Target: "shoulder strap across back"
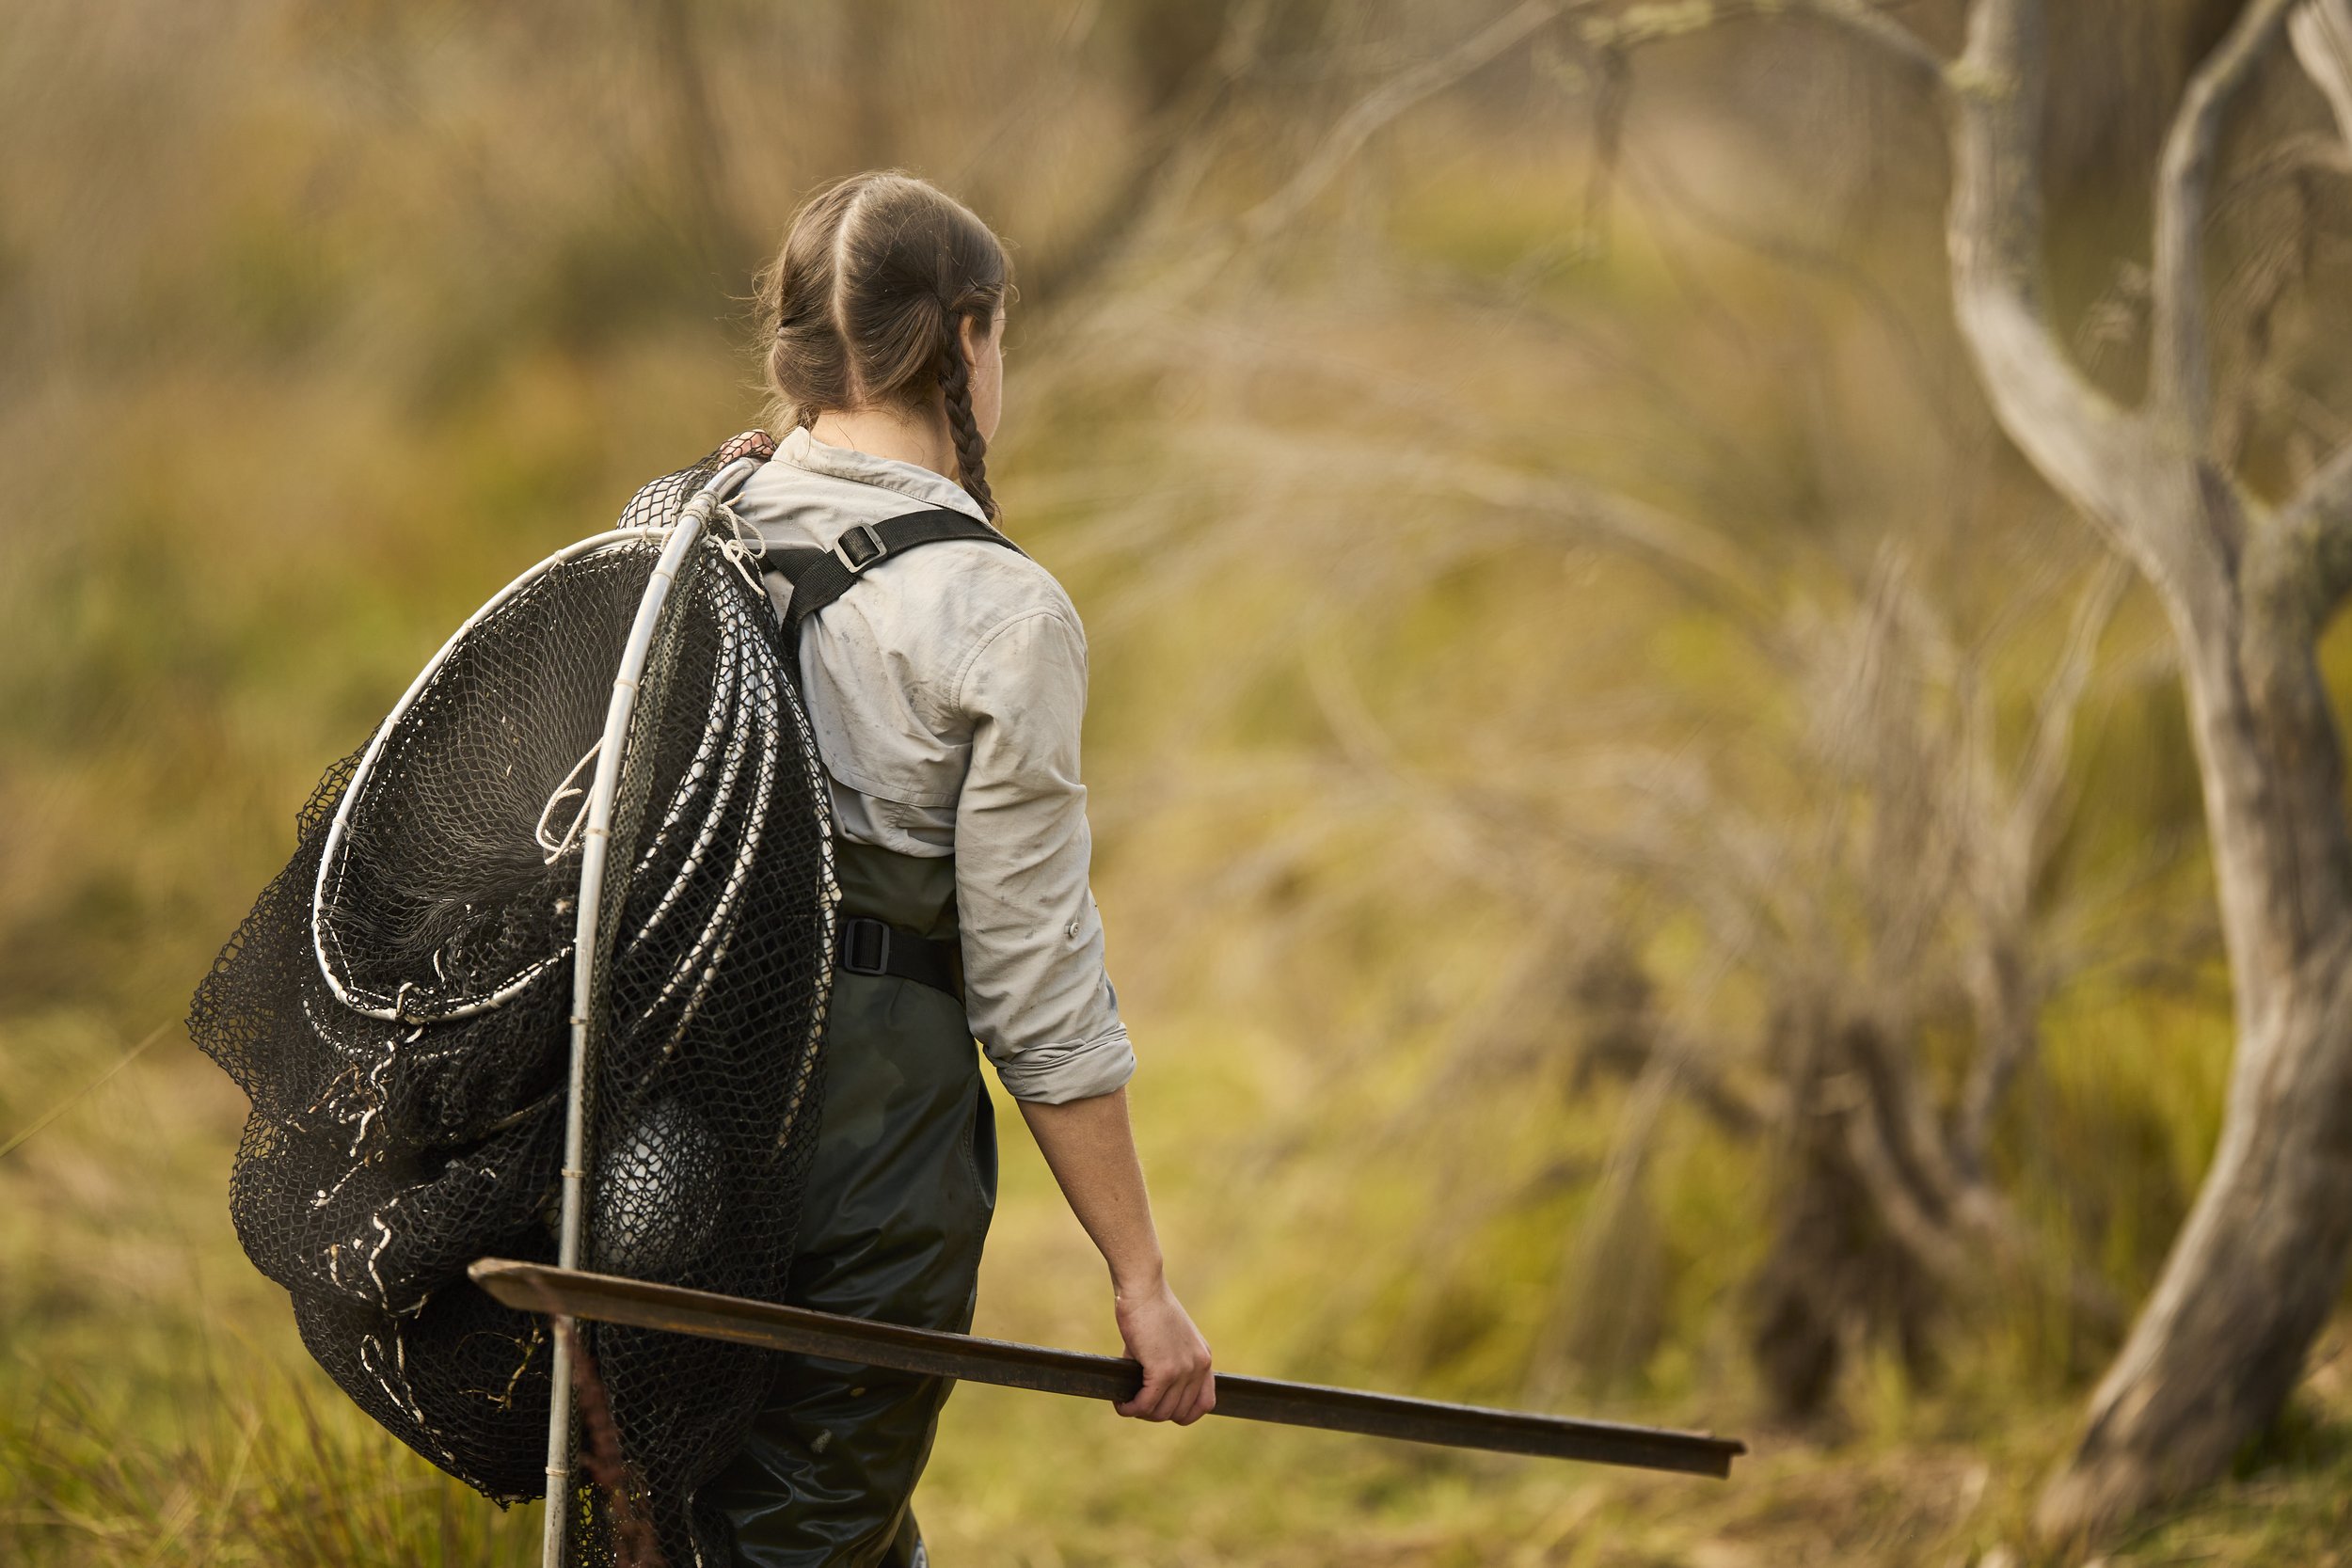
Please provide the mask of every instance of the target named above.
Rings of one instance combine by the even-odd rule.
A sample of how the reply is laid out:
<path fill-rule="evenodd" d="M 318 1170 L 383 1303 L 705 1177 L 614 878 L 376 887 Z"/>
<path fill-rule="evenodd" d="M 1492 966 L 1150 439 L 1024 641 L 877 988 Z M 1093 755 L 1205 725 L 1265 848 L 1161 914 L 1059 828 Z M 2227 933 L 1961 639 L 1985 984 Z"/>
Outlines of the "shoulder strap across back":
<path fill-rule="evenodd" d="M 764 569 L 786 577 L 793 590 L 782 615 L 787 642 L 796 647 L 802 624 L 847 593 L 874 565 L 923 545 L 966 538 L 1019 550 L 1009 539 L 986 523 L 956 509 L 937 508 L 904 514 L 872 524 L 857 524 L 843 532 L 832 547 L 768 545 L 763 555 Z"/>

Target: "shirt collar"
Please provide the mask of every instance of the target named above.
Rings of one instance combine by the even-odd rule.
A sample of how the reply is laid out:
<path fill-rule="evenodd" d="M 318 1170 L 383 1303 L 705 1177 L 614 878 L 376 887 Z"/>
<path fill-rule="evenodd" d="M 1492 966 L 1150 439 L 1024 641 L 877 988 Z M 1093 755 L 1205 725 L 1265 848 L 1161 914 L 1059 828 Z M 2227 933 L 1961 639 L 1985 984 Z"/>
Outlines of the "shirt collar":
<path fill-rule="evenodd" d="M 884 488 L 929 506 L 951 508 L 986 521 L 978 502 L 956 482 L 917 465 L 818 441 L 805 427 L 794 429 L 779 443 L 772 461 L 785 463 L 807 472 Z"/>

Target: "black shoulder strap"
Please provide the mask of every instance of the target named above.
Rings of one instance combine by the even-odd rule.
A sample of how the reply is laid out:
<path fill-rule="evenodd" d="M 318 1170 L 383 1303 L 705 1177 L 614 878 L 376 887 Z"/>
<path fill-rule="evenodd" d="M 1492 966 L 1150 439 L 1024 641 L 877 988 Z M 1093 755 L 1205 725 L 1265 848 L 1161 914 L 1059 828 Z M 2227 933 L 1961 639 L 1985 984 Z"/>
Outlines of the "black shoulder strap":
<path fill-rule="evenodd" d="M 874 524 L 858 524 L 846 531 L 832 548 L 769 546 L 764 552 L 764 569 L 783 575 L 793 588 L 783 616 L 787 642 L 796 645 L 802 624 L 848 592 L 866 570 L 883 561 L 923 545 L 959 539 L 976 540 L 1019 550 L 1009 539 L 989 525 L 959 510 L 943 508 L 906 513 Z"/>

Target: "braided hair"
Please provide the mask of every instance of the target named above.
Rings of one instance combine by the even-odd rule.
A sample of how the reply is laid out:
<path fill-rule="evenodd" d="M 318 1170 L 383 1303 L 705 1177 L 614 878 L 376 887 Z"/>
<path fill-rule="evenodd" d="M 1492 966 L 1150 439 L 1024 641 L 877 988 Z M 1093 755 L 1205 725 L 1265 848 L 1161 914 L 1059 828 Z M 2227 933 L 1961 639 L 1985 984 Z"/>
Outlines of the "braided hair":
<path fill-rule="evenodd" d="M 853 175 L 818 193 L 795 215 L 779 256 L 758 279 L 758 295 L 768 334 L 767 378 L 771 394 L 770 423 L 778 434 L 813 424 L 821 413 L 872 406 L 941 407 L 953 440 L 960 482 L 993 521 L 998 511 L 985 475 L 985 442 L 975 416 L 960 329 L 967 319 L 986 337 L 1009 291 L 1010 263 L 1000 242 L 975 214 L 928 182 L 896 170 Z"/>
<path fill-rule="evenodd" d="M 960 483 L 979 503 L 985 515 L 993 521 L 998 510 L 985 475 L 985 440 L 978 428 L 970 398 L 969 370 L 960 344 L 952 335 L 941 353 L 937 373 L 956 451 Z"/>

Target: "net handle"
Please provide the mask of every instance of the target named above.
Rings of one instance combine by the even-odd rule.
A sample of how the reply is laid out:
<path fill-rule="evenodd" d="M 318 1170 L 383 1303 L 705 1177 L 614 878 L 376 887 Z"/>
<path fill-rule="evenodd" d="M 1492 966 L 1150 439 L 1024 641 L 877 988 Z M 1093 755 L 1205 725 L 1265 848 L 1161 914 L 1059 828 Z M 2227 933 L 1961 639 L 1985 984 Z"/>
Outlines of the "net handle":
<path fill-rule="evenodd" d="M 405 1022 L 398 996 L 387 1002 L 351 990 L 339 973 L 326 913 L 329 895 L 338 891 L 353 806 L 391 734 L 443 667 L 455 649 L 481 622 L 557 566 L 619 542 L 660 538 L 676 525 L 656 525 L 612 530 L 582 539 L 545 558 L 513 580 L 466 620 L 418 673 L 373 735 L 342 792 L 324 844 L 311 903 L 312 944 L 322 976 L 339 1004 L 364 1017 L 389 1022 Z M 481 999 L 432 1016 L 437 1020 L 471 1017 L 506 1003 L 534 979 L 544 966 L 534 964 L 502 989 Z"/>
<path fill-rule="evenodd" d="M 587 1172 L 586 1091 L 591 1070 L 591 1022 L 595 1005 L 601 895 L 611 844 L 612 820 L 630 719 L 654 634 L 676 575 L 716 510 L 760 467 L 761 458 L 746 456 L 728 463 L 694 492 L 667 533 L 659 560 L 648 580 L 615 675 L 581 833 L 581 870 L 573 951 L 574 983 L 559 1243 L 560 1267 L 580 1267 Z M 542 1568 L 562 1568 L 570 1512 L 573 1332 L 566 1317 L 554 1338 Z"/>

